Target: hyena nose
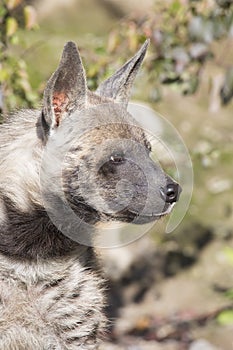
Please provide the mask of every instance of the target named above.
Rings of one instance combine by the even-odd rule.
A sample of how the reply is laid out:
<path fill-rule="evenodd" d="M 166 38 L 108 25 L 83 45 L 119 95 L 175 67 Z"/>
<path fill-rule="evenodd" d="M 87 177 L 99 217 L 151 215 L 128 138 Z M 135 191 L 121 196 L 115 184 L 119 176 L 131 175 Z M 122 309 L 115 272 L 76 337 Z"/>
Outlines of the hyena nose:
<path fill-rule="evenodd" d="M 170 203 L 171 204 L 178 201 L 179 197 L 180 194 L 182 190 L 178 183 L 171 183 L 170 184 L 166 184 L 168 185 L 164 188 L 161 188 L 160 191 L 161 196 L 166 203 Z"/>

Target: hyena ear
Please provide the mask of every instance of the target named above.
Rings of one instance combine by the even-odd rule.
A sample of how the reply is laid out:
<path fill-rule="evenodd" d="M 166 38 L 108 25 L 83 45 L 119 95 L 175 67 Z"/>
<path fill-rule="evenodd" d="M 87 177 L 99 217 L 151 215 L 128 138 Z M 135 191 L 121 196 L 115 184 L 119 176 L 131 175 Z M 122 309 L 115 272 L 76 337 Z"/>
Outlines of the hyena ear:
<path fill-rule="evenodd" d="M 49 80 L 45 89 L 44 93 L 42 117 L 42 124 L 45 132 L 49 132 L 52 129 L 56 129 L 64 118 L 73 112 L 84 108 L 86 104 L 87 87 L 85 73 L 80 56 L 75 43 L 68 41 L 64 47 L 63 53 L 58 68 Z"/>
<path fill-rule="evenodd" d="M 100 95 L 105 97 L 112 98 L 118 102 L 128 103 L 130 95 L 132 85 L 139 69 L 144 58 L 150 41 L 148 38 L 136 54 L 118 70 L 109 78 L 99 85 L 98 90 L 97 88 L 96 93 Z"/>

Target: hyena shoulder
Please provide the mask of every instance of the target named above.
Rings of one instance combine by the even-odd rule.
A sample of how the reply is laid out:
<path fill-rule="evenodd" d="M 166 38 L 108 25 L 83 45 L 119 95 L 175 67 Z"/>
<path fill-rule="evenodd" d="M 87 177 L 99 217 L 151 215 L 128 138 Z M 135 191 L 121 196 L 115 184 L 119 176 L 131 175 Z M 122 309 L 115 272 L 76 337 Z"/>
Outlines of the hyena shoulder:
<path fill-rule="evenodd" d="M 29 262 L 20 263 L 16 260 L 0 256 L 1 281 L 0 286 L 0 348 L 5 350 L 18 349 L 38 350 L 45 349 L 78 349 L 81 341 L 85 349 L 94 349 L 90 344 L 90 339 L 96 346 L 101 335 L 100 330 L 104 328 L 106 322 L 102 310 L 104 300 L 102 291 L 104 283 L 98 271 L 95 259 L 91 250 L 84 248 L 78 252 L 71 254 L 64 259 L 59 258 L 50 260 L 39 260 L 35 263 Z"/>

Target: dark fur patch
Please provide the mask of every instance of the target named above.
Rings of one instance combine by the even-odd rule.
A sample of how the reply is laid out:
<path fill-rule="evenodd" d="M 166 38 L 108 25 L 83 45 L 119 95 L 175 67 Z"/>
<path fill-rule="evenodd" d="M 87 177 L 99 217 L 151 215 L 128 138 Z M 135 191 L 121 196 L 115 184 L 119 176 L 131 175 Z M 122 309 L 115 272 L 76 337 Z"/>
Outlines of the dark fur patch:
<path fill-rule="evenodd" d="M 77 337 L 73 336 L 75 337 L 70 337 L 66 339 L 66 342 L 69 344 L 71 344 L 75 342 L 79 342 L 80 341 L 80 337 Z"/>
<path fill-rule="evenodd" d="M 61 278 L 50 281 L 50 283 L 46 284 L 44 287 L 44 289 L 47 289 L 59 286 L 61 283 L 62 282 L 63 282 L 65 278 L 63 278 L 65 277 Z"/>
<path fill-rule="evenodd" d="M 69 299 L 74 299 L 80 297 L 81 291 L 82 289 L 80 285 L 79 287 L 77 287 L 72 291 L 71 295 L 68 296 Z"/>
<path fill-rule="evenodd" d="M 65 255 L 76 248 L 79 244 L 65 236 L 52 224 L 45 210 L 40 207 L 36 207 L 29 213 L 24 213 L 15 208 L 8 198 L 5 198 L 4 201 L 8 217 L 7 223 L 0 226 L 0 252 L 12 256 L 29 259 L 56 257 Z"/>

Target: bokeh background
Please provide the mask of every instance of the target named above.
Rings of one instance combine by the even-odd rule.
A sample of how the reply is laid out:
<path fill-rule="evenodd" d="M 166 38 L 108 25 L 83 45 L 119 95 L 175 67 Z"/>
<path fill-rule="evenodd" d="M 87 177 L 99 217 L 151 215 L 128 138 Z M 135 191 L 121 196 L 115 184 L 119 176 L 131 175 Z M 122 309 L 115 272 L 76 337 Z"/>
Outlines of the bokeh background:
<path fill-rule="evenodd" d="M 94 90 L 100 81 L 108 76 L 133 55 L 148 36 L 152 41 L 142 69 L 134 88 L 132 98 L 146 103 L 172 123 L 179 132 L 190 152 L 194 171 L 194 184 L 192 200 L 186 216 L 176 230 L 168 235 L 164 235 L 165 221 L 157 224 L 151 232 L 133 244 L 122 248 L 100 251 L 102 262 L 109 281 L 109 306 L 105 310 L 112 322 L 101 346 L 101 350 L 150 350 L 163 349 L 180 350 L 184 349 L 195 350 L 233 350 L 233 143 L 233 0 L 132 0 L 128 1 L 120 0 L 0 0 L 0 98 L 1 120 L 16 108 L 40 108 L 40 102 L 46 81 L 57 66 L 64 43 L 71 39 L 78 44 L 86 68 L 89 88 Z"/>

